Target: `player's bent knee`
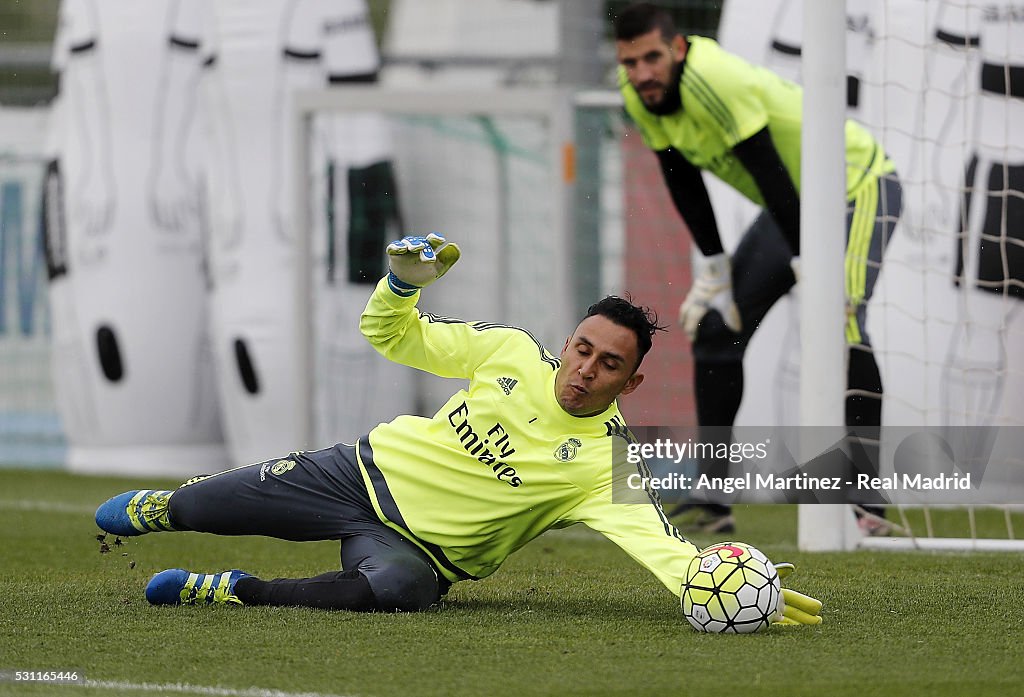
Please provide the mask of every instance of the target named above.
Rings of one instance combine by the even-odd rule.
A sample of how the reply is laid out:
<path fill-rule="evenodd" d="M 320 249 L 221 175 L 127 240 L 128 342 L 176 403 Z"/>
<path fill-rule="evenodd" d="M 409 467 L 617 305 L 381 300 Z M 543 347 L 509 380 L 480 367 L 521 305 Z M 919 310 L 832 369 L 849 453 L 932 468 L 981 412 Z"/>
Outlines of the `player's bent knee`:
<path fill-rule="evenodd" d="M 364 571 L 375 599 L 378 610 L 391 612 L 395 611 L 412 612 L 425 610 L 438 601 L 440 597 L 439 583 L 435 571 L 426 564 L 403 559 L 373 571 Z"/>

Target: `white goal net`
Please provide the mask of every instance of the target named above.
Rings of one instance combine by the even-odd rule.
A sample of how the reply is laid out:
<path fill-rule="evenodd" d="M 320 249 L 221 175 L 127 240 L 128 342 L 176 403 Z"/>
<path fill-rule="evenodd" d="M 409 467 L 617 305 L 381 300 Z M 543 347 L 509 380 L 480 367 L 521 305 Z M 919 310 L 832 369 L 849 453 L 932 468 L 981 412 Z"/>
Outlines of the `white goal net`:
<path fill-rule="evenodd" d="M 730 39 L 754 31 L 769 32 L 749 45 L 764 49 L 760 61 L 800 79 L 801 38 L 809 31 L 829 32 L 833 41 L 846 44 L 848 114 L 871 128 L 897 164 L 904 192 L 904 214 L 886 253 L 883 273 L 870 307 L 869 328 L 885 386 L 882 475 L 896 475 L 894 461 L 910 429 L 922 428 L 953 447 L 926 457 L 932 465 L 946 458 L 954 473 L 976 475 L 973 489 L 962 496 L 945 497 L 946 505 L 929 506 L 929 496 L 893 495 L 887 518 L 893 535 L 853 541 L 863 547 L 1020 548 L 1022 486 L 1021 451 L 1024 417 L 1024 139 L 1024 13 L 1019 3 L 970 0 L 847 0 L 845 36 L 842 27 L 800 27 L 804 2 L 782 0 L 757 5 L 772 18 L 759 29 L 734 27 Z M 737 13 L 746 0 L 732 0 L 725 21 Z"/>
<path fill-rule="evenodd" d="M 920 396 L 887 405 L 899 423 L 937 425 L 969 436 L 970 459 L 1008 473 L 993 484 L 1004 491 L 998 506 L 968 506 L 938 509 L 897 507 L 893 517 L 903 537 L 867 541 L 867 546 L 887 545 L 936 546 L 945 538 L 947 546 L 971 548 L 1009 547 L 1024 550 L 1024 543 L 1012 544 L 1021 533 L 1021 476 L 1024 412 L 1024 202 L 1024 8 L 1013 2 L 952 1 L 911 3 L 883 1 L 873 66 L 881 102 L 876 110 L 884 138 L 894 141 L 906 160 L 907 213 L 903 230 L 906 241 L 892 259 L 918 280 L 916 287 L 885 286 L 886 333 L 914 335 L 922 350 L 894 352 L 886 373 L 891 381 L 907 380 L 907 394 Z"/>

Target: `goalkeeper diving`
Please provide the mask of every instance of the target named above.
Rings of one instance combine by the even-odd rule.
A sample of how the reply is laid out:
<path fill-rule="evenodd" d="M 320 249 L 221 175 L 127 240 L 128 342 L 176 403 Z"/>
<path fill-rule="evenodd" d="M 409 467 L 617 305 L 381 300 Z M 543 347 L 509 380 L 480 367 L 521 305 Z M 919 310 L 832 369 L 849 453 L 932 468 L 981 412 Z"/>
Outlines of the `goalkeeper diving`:
<path fill-rule="evenodd" d="M 470 380 L 468 388 L 458 391 L 430 418 L 402 415 L 350 443 L 310 452 L 296 452 L 212 475 L 195 477 L 174 490 L 132 490 L 109 499 L 96 510 L 96 523 L 107 532 L 127 537 L 161 531 L 193 531 L 227 535 L 263 535 L 292 541 L 341 540 L 341 568 L 310 578 L 263 579 L 239 569 L 207 574 L 171 568 L 154 575 L 144 593 L 156 605 L 225 603 L 361 611 L 421 611 L 440 601 L 454 582 L 483 579 L 496 571 L 512 553 L 547 530 L 581 523 L 605 535 L 679 597 L 689 562 L 699 551 L 669 523 L 654 491 L 644 492 L 641 500 L 613 503 L 612 488 L 621 468 L 611 466 L 631 438 L 615 399 L 638 389 L 645 377 L 638 370 L 660 327 L 650 311 L 613 295 L 593 304 L 555 357 L 524 329 L 488 322 L 467 322 L 418 311 L 420 291 L 444 275 L 461 258 L 458 246 L 435 234 L 404 238 L 387 246 L 390 271 L 374 289 L 360 320 L 362 334 L 387 359 L 440 376 Z M 785 589 L 776 619 L 782 623 L 820 623 L 820 602 Z M 792 566 L 779 564 L 780 576 Z"/>

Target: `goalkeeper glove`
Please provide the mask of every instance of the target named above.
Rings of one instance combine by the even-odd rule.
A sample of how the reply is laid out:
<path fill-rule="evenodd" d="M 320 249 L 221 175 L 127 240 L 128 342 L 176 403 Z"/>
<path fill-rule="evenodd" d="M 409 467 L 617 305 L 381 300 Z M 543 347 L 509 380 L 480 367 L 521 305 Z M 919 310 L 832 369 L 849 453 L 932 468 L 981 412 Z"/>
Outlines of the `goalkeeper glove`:
<path fill-rule="evenodd" d="M 407 236 L 388 245 L 386 249 L 388 255 L 389 267 L 388 284 L 397 295 L 407 297 L 444 275 L 460 259 L 461 251 L 457 245 L 449 242 L 441 235 L 433 233 L 424 236 Z"/>
<path fill-rule="evenodd" d="M 822 606 L 821 601 L 788 588 L 782 588 L 776 613 L 773 619 L 774 623 L 785 625 L 816 625 L 822 622 L 820 614 Z M 791 563 L 782 562 L 774 565 L 781 581 L 785 579 L 795 571 L 795 566 Z"/>
<path fill-rule="evenodd" d="M 734 332 L 739 332 L 742 326 L 739 310 L 733 299 L 732 289 L 731 266 L 728 256 L 724 253 L 705 257 L 705 264 L 698 276 L 679 310 L 679 323 L 692 341 L 696 336 L 699 324 L 709 310 L 714 309 L 720 313 L 726 325 Z"/>

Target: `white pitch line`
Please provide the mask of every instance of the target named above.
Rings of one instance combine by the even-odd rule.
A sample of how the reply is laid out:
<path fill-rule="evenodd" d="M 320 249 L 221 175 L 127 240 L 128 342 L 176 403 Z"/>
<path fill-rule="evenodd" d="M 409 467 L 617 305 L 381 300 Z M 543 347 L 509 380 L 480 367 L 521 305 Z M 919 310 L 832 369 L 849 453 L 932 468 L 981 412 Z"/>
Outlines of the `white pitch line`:
<path fill-rule="evenodd" d="M 95 513 L 96 506 L 77 504 L 71 504 L 62 502 L 38 500 L 8 500 L 0 499 L 0 510 L 12 510 L 48 512 L 70 514 L 90 514 Z"/>
<path fill-rule="evenodd" d="M 144 692 L 173 693 L 195 695 L 205 695 L 217 697 L 345 697 L 345 696 L 313 692 L 289 692 L 263 688 L 250 688 L 238 689 L 176 683 L 159 684 L 149 683 L 136 683 L 120 681 L 87 680 L 76 684 L 81 687 L 110 690 L 121 690 L 136 693 Z"/>

